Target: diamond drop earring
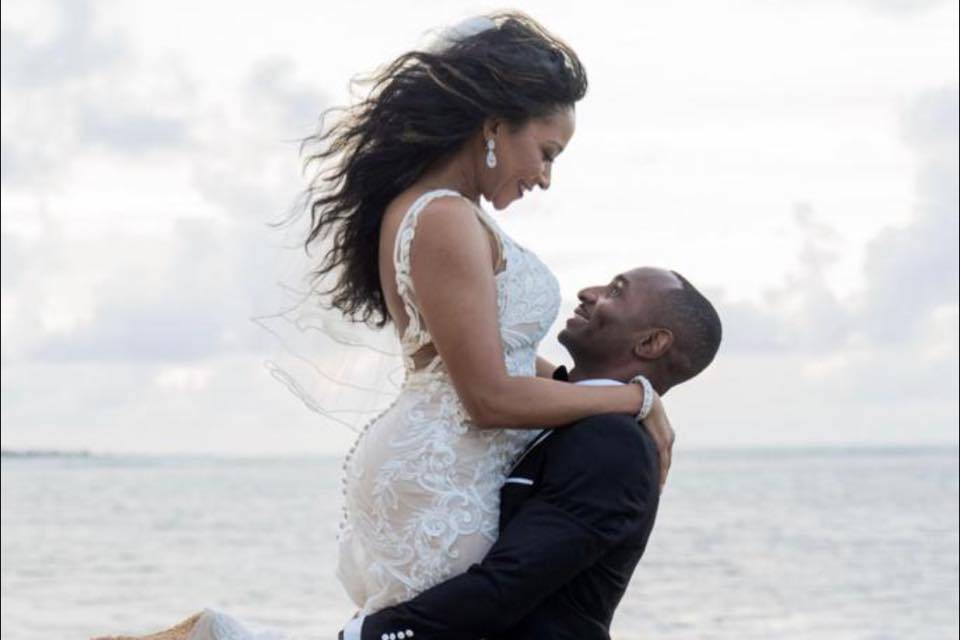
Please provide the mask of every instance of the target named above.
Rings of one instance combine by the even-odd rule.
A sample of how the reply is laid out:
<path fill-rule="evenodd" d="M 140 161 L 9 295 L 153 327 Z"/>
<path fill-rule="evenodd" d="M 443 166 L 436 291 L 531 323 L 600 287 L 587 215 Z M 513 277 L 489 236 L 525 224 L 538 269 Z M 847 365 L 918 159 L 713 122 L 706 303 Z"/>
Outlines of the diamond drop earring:
<path fill-rule="evenodd" d="M 491 138 L 487 140 L 486 145 L 487 149 L 486 162 L 487 167 L 491 169 L 495 168 L 497 165 L 497 160 L 496 156 L 494 152 L 495 144 L 494 140 Z"/>

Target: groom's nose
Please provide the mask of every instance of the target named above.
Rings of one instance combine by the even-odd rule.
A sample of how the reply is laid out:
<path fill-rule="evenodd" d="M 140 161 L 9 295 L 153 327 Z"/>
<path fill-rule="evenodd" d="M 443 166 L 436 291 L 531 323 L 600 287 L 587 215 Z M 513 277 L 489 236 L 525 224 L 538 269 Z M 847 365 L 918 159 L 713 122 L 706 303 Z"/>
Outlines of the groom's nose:
<path fill-rule="evenodd" d="M 589 287 L 579 291 L 577 295 L 578 299 L 582 302 L 586 304 L 592 304 L 596 302 L 597 296 L 596 291 L 598 287 Z"/>

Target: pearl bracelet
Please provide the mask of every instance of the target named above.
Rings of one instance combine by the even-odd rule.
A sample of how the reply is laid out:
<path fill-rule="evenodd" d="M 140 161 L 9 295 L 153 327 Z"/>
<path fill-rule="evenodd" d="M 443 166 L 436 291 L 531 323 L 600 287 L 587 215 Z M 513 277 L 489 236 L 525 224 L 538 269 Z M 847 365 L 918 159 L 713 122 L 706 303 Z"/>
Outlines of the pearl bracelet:
<path fill-rule="evenodd" d="M 642 385 L 644 396 L 642 406 L 635 418 L 639 421 L 645 419 L 649 414 L 653 406 L 654 392 L 652 385 L 646 377 L 642 375 L 637 375 L 630 380 L 630 383 Z"/>

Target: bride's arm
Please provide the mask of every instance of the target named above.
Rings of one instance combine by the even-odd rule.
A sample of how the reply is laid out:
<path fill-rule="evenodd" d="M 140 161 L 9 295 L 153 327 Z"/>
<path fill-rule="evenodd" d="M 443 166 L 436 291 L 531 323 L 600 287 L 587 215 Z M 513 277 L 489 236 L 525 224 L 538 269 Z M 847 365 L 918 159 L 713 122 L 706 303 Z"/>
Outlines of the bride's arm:
<path fill-rule="evenodd" d="M 552 378 L 557 366 L 543 357 L 538 355 L 536 362 L 536 376 L 542 378 Z"/>
<path fill-rule="evenodd" d="M 411 275 L 421 313 L 460 399 L 475 425 L 481 428 L 547 428 L 561 426 L 592 415 L 607 413 L 636 414 L 642 406 L 643 390 L 639 385 L 602 387 L 580 386 L 538 377 L 512 377 L 506 372 L 499 330 L 492 251 L 485 232 L 471 207 L 461 200 L 443 199 L 430 204 L 422 212 L 411 248 Z M 663 411 L 657 397 L 654 411 Z"/>

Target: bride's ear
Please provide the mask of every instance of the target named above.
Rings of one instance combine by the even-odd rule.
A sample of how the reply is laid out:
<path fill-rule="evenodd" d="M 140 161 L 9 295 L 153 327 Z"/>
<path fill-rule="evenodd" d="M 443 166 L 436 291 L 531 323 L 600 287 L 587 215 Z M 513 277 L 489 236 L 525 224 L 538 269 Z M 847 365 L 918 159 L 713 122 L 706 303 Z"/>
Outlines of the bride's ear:
<path fill-rule="evenodd" d="M 674 335 L 669 329 L 659 328 L 654 328 L 641 331 L 636 334 L 633 350 L 634 355 L 639 359 L 644 360 L 654 360 L 663 356 L 671 347 L 674 341 Z"/>
<path fill-rule="evenodd" d="M 503 123 L 501 119 L 496 117 L 489 117 L 484 120 L 482 127 L 482 134 L 484 141 L 492 138 L 496 138 Z"/>

